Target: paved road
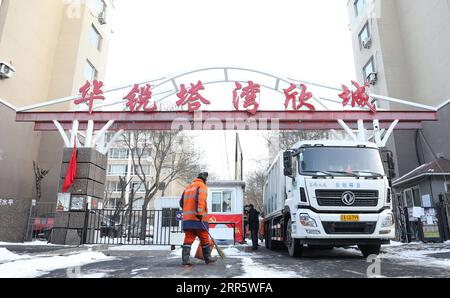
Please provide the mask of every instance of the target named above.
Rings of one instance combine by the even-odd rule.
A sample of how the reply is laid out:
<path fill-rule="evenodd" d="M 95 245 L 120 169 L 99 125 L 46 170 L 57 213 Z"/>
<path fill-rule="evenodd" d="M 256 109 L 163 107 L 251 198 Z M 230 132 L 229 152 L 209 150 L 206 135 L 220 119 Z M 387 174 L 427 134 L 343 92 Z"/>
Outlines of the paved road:
<path fill-rule="evenodd" d="M 262 247 L 256 252 L 250 252 L 246 246 L 227 249 L 228 258 L 213 265 L 206 265 L 196 261 L 194 267 L 190 269 L 183 269 L 180 265 L 179 251 L 174 252 L 160 251 L 107 251 L 104 253 L 115 257 L 115 260 L 87 265 L 72 271 L 84 277 L 117 277 L 121 278 L 182 277 L 210 278 L 219 277 L 266 277 L 270 278 L 283 277 L 315 277 L 356 278 L 367 277 L 368 267 L 374 263 L 368 263 L 356 249 L 338 249 L 322 251 L 314 250 L 306 250 L 305 256 L 301 259 L 292 259 L 286 251 L 270 251 Z M 380 262 L 379 272 L 370 269 L 382 277 L 450 277 L 450 266 L 448 262 L 450 258 L 450 245 L 440 244 L 441 245 L 417 246 L 412 245 L 384 247 Z M 67 270 L 57 270 L 42 277 L 67 277 Z"/>

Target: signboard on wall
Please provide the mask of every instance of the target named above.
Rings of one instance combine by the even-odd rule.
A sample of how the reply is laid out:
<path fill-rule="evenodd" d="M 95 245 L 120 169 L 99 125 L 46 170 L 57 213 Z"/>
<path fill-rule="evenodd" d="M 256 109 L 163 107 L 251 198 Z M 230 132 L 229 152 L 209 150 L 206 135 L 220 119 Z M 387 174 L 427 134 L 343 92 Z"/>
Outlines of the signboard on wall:
<path fill-rule="evenodd" d="M 432 207 L 431 196 L 428 194 L 422 196 L 422 205 L 424 208 L 428 208 Z"/>
<path fill-rule="evenodd" d="M 56 210 L 58 212 L 62 212 L 69 211 L 71 195 L 70 193 L 59 193 L 57 197 L 57 201 Z"/>

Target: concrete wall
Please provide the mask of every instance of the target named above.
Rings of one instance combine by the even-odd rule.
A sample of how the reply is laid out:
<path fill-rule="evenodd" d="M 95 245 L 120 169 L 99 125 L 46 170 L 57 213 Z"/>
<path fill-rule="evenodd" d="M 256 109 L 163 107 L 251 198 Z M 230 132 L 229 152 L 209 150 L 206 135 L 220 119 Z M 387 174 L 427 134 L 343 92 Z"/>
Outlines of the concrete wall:
<path fill-rule="evenodd" d="M 33 161 L 36 157 L 40 142 L 40 138 L 38 133 L 32 132 L 33 125 L 24 123 L 18 124 L 14 122 L 15 118 L 15 111 L 9 107 L 0 102 L 0 144 L 0 200 L 14 200 L 12 205 L 4 205 L 0 204 L 0 241 L 21 242 L 25 234 L 27 213 L 35 194 L 34 187 Z"/>

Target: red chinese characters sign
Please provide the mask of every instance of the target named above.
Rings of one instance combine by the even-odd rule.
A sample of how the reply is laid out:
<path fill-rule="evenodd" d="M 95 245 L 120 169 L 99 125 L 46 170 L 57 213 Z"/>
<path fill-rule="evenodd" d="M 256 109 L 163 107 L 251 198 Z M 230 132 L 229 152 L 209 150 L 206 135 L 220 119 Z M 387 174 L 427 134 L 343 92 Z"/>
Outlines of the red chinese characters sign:
<path fill-rule="evenodd" d="M 261 85 L 257 84 L 249 80 L 246 84 L 235 82 L 235 87 L 232 94 L 232 103 L 235 110 L 239 111 L 241 106 L 251 115 L 256 115 L 260 107 L 260 103 L 258 99 L 261 93 Z M 285 99 L 284 106 L 286 111 L 302 111 L 315 112 L 316 108 L 313 103 L 317 100 L 304 84 L 296 85 L 291 83 L 289 88 L 283 89 Z M 152 86 L 149 84 L 141 85 L 135 84 L 129 92 L 123 99 L 126 101 L 125 106 L 131 112 L 154 112 L 158 111 L 158 106 L 156 102 L 152 100 Z M 180 108 L 186 108 L 190 112 L 199 111 L 203 106 L 207 106 L 212 103 L 201 94 L 205 89 L 204 84 L 200 81 L 196 84 L 190 84 L 189 88 L 184 84 L 181 85 L 177 97 L 176 105 Z M 342 85 L 343 91 L 338 95 L 341 100 L 344 107 L 350 105 L 351 107 L 368 108 L 373 112 L 377 112 L 376 105 L 370 102 L 370 97 L 367 91 L 369 84 L 361 85 L 354 81 L 351 81 L 356 90 L 351 91 L 346 85 Z M 92 114 L 94 107 L 94 101 L 99 100 L 104 101 L 103 82 L 94 80 L 92 84 L 87 81 L 79 90 L 81 97 L 73 101 L 77 105 L 85 103 L 89 105 L 89 113 Z"/>
<path fill-rule="evenodd" d="M 201 91 L 205 89 L 202 82 L 200 80 L 196 85 L 192 84 L 188 90 L 184 84 L 181 85 L 181 91 L 176 95 L 180 99 L 176 103 L 178 107 L 184 106 L 188 105 L 188 111 L 193 112 L 197 111 L 201 108 L 202 104 L 208 105 L 212 104 L 200 94 L 200 90 Z"/>
<path fill-rule="evenodd" d="M 127 100 L 127 106 L 131 112 L 140 111 L 148 112 L 152 112 L 157 111 L 157 107 L 156 103 L 149 107 L 150 101 L 149 101 L 152 97 L 151 85 L 147 84 L 141 87 L 136 83 L 133 88 L 128 95 L 123 98 Z"/>
<path fill-rule="evenodd" d="M 243 87 L 243 85 L 238 82 L 235 83 L 236 87 L 233 92 L 233 104 L 235 109 L 239 111 L 239 104 L 241 100 L 245 101 L 243 105 L 249 114 L 255 115 L 259 107 L 259 103 L 256 100 L 260 92 L 260 85 L 256 84 L 249 80 L 247 87 Z M 252 110 L 247 108 L 252 107 Z M 240 94 L 237 92 L 240 91 Z"/>
<path fill-rule="evenodd" d="M 94 80 L 92 85 L 91 87 L 91 83 L 87 81 L 79 90 L 81 94 L 81 98 L 77 99 L 73 102 L 77 105 L 84 103 L 88 103 L 89 107 L 89 113 L 92 114 L 93 110 L 94 101 L 97 100 L 105 100 L 104 94 L 102 89 L 103 85 L 103 82 L 95 80 Z M 91 88 L 92 87 L 92 91 Z"/>
<path fill-rule="evenodd" d="M 300 84 L 300 89 L 299 87 L 300 93 L 294 90 L 298 89 L 297 88 L 297 86 L 293 84 L 289 87 L 289 88 L 284 90 L 286 100 L 285 101 L 285 109 L 288 110 L 289 105 L 290 101 L 292 103 L 292 107 L 294 111 L 299 111 L 304 107 L 311 111 L 316 111 L 316 110 L 313 104 L 306 101 L 310 100 L 313 96 L 312 92 L 307 92 L 307 88 L 305 84 Z"/>
<path fill-rule="evenodd" d="M 361 86 L 356 82 L 352 81 L 353 86 L 357 89 L 355 91 L 351 91 L 346 85 L 343 85 L 343 92 L 339 96 L 343 101 L 343 106 L 345 107 L 350 103 L 352 107 L 358 106 L 361 107 L 368 107 L 374 114 L 377 110 L 375 105 L 369 102 L 370 97 L 366 90 L 369 86 L 368 82 L 365 85 Z"/>

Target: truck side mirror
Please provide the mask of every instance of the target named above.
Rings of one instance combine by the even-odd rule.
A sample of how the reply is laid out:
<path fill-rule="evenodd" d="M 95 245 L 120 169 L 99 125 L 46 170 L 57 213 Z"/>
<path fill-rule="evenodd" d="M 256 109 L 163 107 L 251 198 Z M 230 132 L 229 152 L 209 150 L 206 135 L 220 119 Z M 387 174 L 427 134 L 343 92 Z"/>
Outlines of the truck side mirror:
<path fill-rule="evenodd" d="M 391 153 L 389 154 L 388 155 L 388 160 L 389 168 L 390 170 L 394 170 L 395 172 L 395 162 L 393 156 L 393 154 Z"/>
<path fill-rule="evenodd" d="M 283 155 L 284 165 L 284 175 L 290 177 L 294 176 L 293 175 L 293 169 L 292 158 L 292 154 L 290 151 L 286 151 Z"/>

